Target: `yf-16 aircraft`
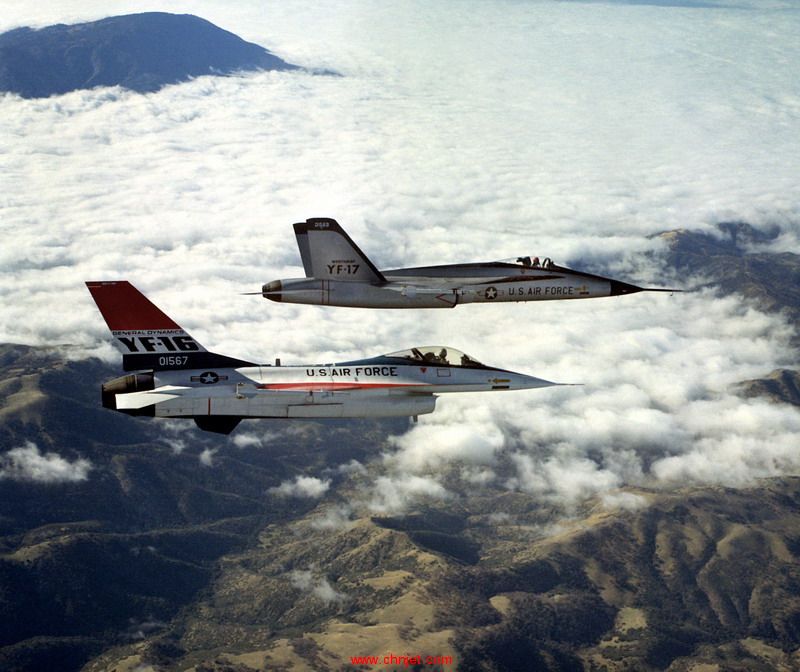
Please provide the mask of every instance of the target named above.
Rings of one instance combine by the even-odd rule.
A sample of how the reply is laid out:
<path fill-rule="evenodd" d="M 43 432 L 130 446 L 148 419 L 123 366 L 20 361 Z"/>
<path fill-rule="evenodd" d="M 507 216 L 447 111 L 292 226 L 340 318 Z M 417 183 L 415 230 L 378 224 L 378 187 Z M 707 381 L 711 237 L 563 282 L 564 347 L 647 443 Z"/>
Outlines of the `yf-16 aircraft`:
<path fill-rule="evenodd" d="M 123 354 L 123 369 L 131 373 L 102 384 L 102 406 L 132 415 L 194 419 L 200 430 L 229 434 L 243 418 L 336 418 L 416 416 L 433 412 L 439 393 L 529 389 L 559 385 L 546 380 L 485 365 L 450 347 L 420 347 L 371 358 L 333 364 L 289 366 L 258 364 L 210 352 L 127 281 L 85 283 Z"/>
<path fill-rule="evenodd" d="M 577 271 L 555 264 L 548 258 L 525 256 L 500 261 L 407 268 L 380 271 L 359 248 L 335 220 L 328 218 L 312 218 L 293 225 L 307 278 L 276 280 L 264 284 L 260 293 L 264 297 L 277 302 L 371 308 L 452 308 L 459 304 L 578 299 L 623 295 L 644 291 L 672 292 L 681 290 L 641 287 L 596 275 Z"/>

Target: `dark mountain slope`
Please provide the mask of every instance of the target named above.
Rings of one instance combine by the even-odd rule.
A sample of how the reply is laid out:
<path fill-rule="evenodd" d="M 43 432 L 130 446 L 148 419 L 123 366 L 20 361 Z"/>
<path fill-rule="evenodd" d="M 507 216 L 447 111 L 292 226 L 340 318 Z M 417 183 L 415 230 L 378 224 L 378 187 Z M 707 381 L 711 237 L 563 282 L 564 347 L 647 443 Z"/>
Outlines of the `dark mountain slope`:
<path fill-rule="evenodd" d="M 761 310 L 768 312 L 785 311 L 795 322 L 800 322 L 800 254 L 789 252 L 778 253 L 758 251 L 759 246 L 777 238 L 779 231 L 763 232 L 743 222 L 719 223 L 717 235 L 695 231 L 681 230 L 668 232 L 660 235 L 670 244 L 665 263 L 681 274 L 700 279 L 702 287 L 713 287 L 723 294 L 739 294 L 750 300 Z"/>
<path fill-rule="evenodd" d="M 351 656 L 406 652 L 423 656 L 453 656 L 441 669 L 469 671 L 543 670 L 681 671 L 734 660 L 747 670 L 798 669 L 800 632 L 800 545 L 800 478 L 768 480 L 751 489 L 695 488 L 668 493 L 638 491 L 646 504 L 636 511 L 606 512 L 587 506 L 583 514 L 562 524 L 561 533 L 547 537 L 536 524 L 543 511 L 531 497 L 521 494 L 474 497 L 464 492 L 458 505 L 444 509 L 421 509 L 401 519 L 359 519 L 336 529 L 321 529 L 311 524 L 322 511 L 313 511 L 289 526 L 273 525 L 262 529 L 258 542 L 241 553 L 227 556 L 209 590 L 156 636 L 103 654 L 86 667 L 89 672 L 112 672 L 123 661 L 164 665 L 168 669 L 186 669 L 201 659 L 205 670 L 346 670 Z M 458 542 L 480 550 L 477 562 L 460 560 L 446 549 L 431 549 L 417 533 L 444 530 Z M 485 521 L 510 496 L 527 512 L 496 525 Z M 346 483 L 337 494 L 341 499 L 349 495 Z"/>
<path fill-rule="evenodd" d="M 65 362 L 56 350 L 0 344 L 0 624 L 0 670 L 79 669 L 88 658 L 111 645 L 136 640 L 161 629 L 214 578 L 218 560 L 255 542 L 258 530 L 273 523 L 283 524 L 313 507 L 313 500 L 283 499 L 268 495 L 268 489 L 297 474 L 318 471 L 354 459 L 362 460 L 382 433 L 398 426 L 361 423 L 299 423 L 293 436 L 273 439 L 268 446 L 237 448 L 224 438 L 207 436 L 192 429 L 184 434 L 164 434 L 165 424 L 127 417 L 104 410 L 99 406 L 99 383 L 118 374 L 117 369 L 95 360 Z M 42 478 L 42 467 L 49 453 L 70 464 L 85 460 L 91 465 L 84 479 Z M 214 451 L 211 466 L 198 458 L 204 451 Z M 27 468 L 19 464 L 21 449 L 27 456 Z M 286 425 L 272 422 L 275 431 Z M 269 422 L 259 425 L 268 432 Z"/>
<path fill-rule="evenodd" d="M 764 378 L 742 382 L 739 387 L 740 393 L 747 397 L 760 396 L 765 396 L 777 402 L 786 402 L 800 407 L 800 371 L 795 371 L 784 369 L 777 369 Z"/>
<path fill-rule="evenodd" d="M 711 288 L 723 295 L 739 294 L 763 312 L 781 312 L 795 325 L 800 324 L 800 254 L 792 252 L 775 253 L 757 250 L 779 236 L 779 230 L 763 231 L 743 222 L 726 222 L 718 225 L 716 234 L 685 230 L 670 231 L 660 235 L 669 245 L 665 263 L 681 275 L 687 275 L 700 282 L 699 286 Z M 738 386 L 739 393 L 746 397 L 765 396 L 775 401 L 800 405 L 800 371 L 781 369 L 772 372 L 763 379 L 744 381 Z M 795 329 L 792 344 L 800 349 L 800 329 Z"/>
<path fill-rule="evenodd" d="M 0 90 L 13 92 L 27 98 L 45 97 L 78 89 L 117 85 L 140 92 L 155 91 L 166 85 L 209 74 L 224 74 L 245 70 L 284 70 L 297 68 L 257 45 L 249 43 L 197 16 L 150 12 L 108 18 L 83 24 L 50 26 L 39 30 L 20 28 L 0 35 Z"/>

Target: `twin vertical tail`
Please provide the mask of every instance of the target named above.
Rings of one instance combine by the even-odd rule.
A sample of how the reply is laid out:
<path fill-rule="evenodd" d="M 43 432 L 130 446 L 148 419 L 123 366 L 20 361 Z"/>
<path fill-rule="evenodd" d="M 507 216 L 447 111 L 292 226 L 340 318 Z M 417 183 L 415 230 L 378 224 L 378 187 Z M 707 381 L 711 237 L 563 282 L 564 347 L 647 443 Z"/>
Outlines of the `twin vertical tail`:
<path fill-rule="evenodd" d="M 123 369 L 127 371 L 189 369 L 251 366 L 253 363 L 209 352 L 172 319 L 127 281 L 87 282 L 87 286 L 123 355 Z"/>
<path fill-rule="evenodd" d="M 326 218 L 310 218 L 306 222 L 294 224 L 296 238 L 307 277 L 315 279 L 373 283 L 378 284 L 386 283 L 386 279 L 381 273 L 334 219 Z"/>

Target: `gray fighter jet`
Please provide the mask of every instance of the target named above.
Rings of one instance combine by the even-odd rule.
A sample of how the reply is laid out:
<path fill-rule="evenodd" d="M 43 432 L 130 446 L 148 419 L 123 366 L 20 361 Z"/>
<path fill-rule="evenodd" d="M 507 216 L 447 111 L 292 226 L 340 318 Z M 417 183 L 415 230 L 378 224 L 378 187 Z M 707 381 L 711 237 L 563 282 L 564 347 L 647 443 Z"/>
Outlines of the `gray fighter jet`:
<path fill-rule="evenodd" d="M 459 304 L 578 299 L 624 295 L 644 291 L 673 292 L 682 290 L 659 288 L 644 288 L 616 280 L 574 270 L 555 264 L 548 258 L 525 256 L 499 261 L 406 268 L 380 271 L 359 248 L 335 220 L 328 218 L 312 218 L 293 225 L 307 278 L 270 281 L 263 285 L 261 295 L 270 300 L 289 303 L 371 308 L 452 308 Z"/>

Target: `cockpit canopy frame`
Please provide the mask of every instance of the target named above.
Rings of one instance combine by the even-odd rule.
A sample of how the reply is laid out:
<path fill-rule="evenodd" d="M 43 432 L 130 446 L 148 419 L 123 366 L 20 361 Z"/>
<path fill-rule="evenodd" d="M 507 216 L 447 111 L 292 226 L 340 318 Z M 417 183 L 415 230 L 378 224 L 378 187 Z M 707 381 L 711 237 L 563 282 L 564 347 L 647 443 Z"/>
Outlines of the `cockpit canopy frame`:
<path fill-rule="evenodd" d="M 421 346 L 386 354 L 384 357 L 395 359 L 402 359 L 421 364 L 470 368 L 490 368 L 477 360 L 457 349 L 447 346 Z"/>

